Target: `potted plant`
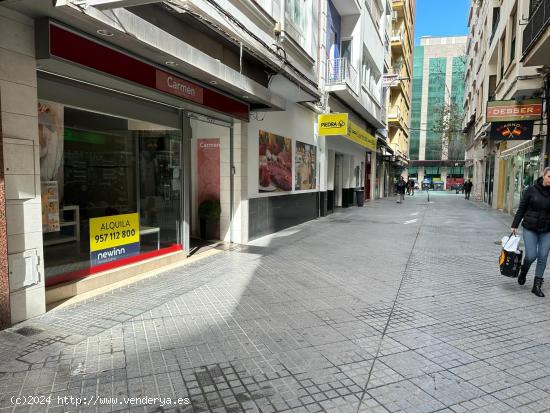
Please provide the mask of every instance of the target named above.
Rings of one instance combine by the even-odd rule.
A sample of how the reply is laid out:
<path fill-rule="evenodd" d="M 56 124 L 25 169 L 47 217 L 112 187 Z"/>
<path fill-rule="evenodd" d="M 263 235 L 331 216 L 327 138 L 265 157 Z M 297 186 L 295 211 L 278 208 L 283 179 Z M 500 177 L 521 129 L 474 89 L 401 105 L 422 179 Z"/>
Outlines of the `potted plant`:
<path fill-rule="evenodd" d="M 221 213 L 221 206 L 219 200 L 204 200 L 199 206 L 198 213 L 200 221 L 200 233 L 202 239 L 209 240 L 217 238 L 216 231 L 219 220 Z"/>

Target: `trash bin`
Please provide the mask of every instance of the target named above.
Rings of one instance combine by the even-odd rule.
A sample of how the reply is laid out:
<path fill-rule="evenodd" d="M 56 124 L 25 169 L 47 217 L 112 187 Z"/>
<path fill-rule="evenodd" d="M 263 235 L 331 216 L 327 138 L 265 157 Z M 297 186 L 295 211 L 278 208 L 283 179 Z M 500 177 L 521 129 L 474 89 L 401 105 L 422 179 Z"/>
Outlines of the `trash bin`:
<path fill-rule="evenodd" d="M 359 189 L 355 191 L 356 195 L 356 202 L 358 207 L 363 207 L 364 205 L 364 191 Z"/>

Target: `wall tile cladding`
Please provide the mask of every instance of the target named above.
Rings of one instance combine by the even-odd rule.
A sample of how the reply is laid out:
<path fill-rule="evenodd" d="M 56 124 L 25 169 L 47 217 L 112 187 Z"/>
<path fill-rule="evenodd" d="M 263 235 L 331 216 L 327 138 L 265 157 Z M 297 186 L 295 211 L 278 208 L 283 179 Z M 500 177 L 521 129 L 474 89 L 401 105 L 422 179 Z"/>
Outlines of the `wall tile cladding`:
<path fill-rule="evenodd" d="M 319 209 L 318 192 L 311 192 L 309 193 L 255 198 L 249 199 L 249 239 L 252 240 L 316 218 L 318 217 Z"/>

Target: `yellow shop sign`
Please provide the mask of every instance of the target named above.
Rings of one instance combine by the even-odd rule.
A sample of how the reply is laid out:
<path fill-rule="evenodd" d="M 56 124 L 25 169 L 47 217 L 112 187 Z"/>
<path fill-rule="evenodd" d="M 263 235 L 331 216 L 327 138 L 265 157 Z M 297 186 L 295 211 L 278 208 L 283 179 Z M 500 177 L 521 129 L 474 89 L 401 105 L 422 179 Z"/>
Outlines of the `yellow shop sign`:
<path fill-rule="evenodd" d="M 330 114 L 320 114 L 318 117 L 318 134 L 326 136 L 341 135 L 346 135 L 348 131 L 348 113 L 332 113 Z"/>
<path fill-rule="evenodd" d="M 349 130 L 346 137 L 356 143 L 374 152 L 376 151 L 377 145 L 377 139 L 369 133 L 360 127 L 356 124 L 350 121 L 349 124 Z"/>

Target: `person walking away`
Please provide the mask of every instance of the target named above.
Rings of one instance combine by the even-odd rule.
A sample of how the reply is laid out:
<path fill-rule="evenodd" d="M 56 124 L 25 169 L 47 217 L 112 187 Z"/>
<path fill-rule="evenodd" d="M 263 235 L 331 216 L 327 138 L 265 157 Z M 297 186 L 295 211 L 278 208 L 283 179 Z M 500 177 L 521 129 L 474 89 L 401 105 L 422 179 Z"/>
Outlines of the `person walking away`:
<path fill-rule="evenodd" d="M 410 196 L 411 192 L 410 190 L 409 177 L 406 181 L 406 194 Z"/>
<path fill-rule="evenodd" d="M 414 195 L 414 186 L 415 184 L 413 179 L 409 178 L 408 182 L 407 183 L 407 187 L 409 195 Z"/>
<path fill-rule="evenodd" d="M 468 200 L 470 199 L 470 195 L 473 185 L 473 184 L 470 179 L 466 182 L 465 182 L 463 186 L 465 194 L 465 199 Z"/>
<path fill-rule="evenodd" d="M 546 167 L 543 172 L 543 176 L 538 178 L 534 185 L 527 188 L 524 192 L 519 206 L 514 218 L 511 230 L 515 236 L 519 225 L 522 221 L 525 250 L 525 257 L 518 278 L 518 284 L 522 285 L 525 284 L 527 274 L 532 263 L 536 260 L 535 277 L 531 292 L 540 298 L 545 296 L 541 289 L 543 282 L 544 273 L 550 249 L 550 167 Z"/>
<path fill-rule="evenodd" d="M 397 203 L 400 203 L 404 201 L 405 192 L 407 185 L 407 184 L 402 176 L 400 176 L 399 180 L 396 185 L 397 193 L 399 198 L 398 199 Z"/>

